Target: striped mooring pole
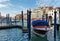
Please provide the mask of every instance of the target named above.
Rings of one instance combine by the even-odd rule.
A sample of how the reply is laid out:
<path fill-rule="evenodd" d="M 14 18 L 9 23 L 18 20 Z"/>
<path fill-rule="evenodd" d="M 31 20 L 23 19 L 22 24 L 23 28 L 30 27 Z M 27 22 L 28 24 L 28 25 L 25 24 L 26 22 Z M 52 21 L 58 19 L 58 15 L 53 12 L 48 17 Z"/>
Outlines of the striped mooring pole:
<path fill-rule="evenodd" d="M 23 12 L 24 11 L 21 11 L 22 17 L 22 29 L 23 31 L 24 23 Z"/>
<path fill-rule="evenodd" d="M 56 41 L 56 13 L 58 12 L 54 11 L 54 41 Z"/>
<path fill-rule="evenodd" d="M 31 39 L 31 10 L 27 10 L 27 22 L 28 34 L 28 41 L 32 40 Z"/>

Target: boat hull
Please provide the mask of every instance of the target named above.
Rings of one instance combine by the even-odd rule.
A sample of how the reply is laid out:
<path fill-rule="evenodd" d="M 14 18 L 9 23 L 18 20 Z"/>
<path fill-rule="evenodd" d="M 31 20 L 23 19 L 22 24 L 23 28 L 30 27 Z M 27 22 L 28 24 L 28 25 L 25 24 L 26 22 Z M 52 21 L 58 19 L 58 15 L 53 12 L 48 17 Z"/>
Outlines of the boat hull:
<path fill-rule="evenodd" d="M 34 33 L 42 37 L 44 37 L 49 30 L 50 28 L 47 26 L 34 26 L 33 29 L 33 33 Z"/>
<path fill-rule="evenodd" d="M 34 31 L 33 30 L 33 34 L 38 35 L 40 37 L 45 37 L 47 35 L 45 34 L 38 33 Z"/>
<path fill-rule="evenodd" d="M 34 30 L 36 33 L 41 34 L 43 35 L 47 33 L 47 31 L 43 30 Z"/>
<path fill-rule="evenodd" d="M 47 22 L 44 20 L 36 20 L 32 22 L 33 29 L 34 33 L 38 35 L 43 35 L 44 37 L 49 29 L 49 27 L 48 22 Z"/>

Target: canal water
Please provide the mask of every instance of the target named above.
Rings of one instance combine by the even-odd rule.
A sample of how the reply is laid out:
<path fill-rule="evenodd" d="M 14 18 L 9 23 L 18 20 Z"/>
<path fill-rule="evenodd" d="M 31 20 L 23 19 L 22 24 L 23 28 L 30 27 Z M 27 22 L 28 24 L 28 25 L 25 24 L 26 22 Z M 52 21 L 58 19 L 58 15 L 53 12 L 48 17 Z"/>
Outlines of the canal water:
<path fill-rule="evenodd" d="M 18 28 L 12 28 L 10 29 L 1 29 L 0 32 L 0 41 L 28 41 L 28 33 L 22 33 L 22 29 Z M 8 24 L 5 23 L 1 23 L 3 24 L 0 24 L 0 26 L 3 26 L 4 24 L 4 26 Z M 22 22 L 19 22 L 16 24 L 20 25 L 22 25 Z M 24 23 L 25 25 L 24 26 L 28 25 L 25 23 Z M 15 26 L 15 23 L 13 23 L 14 24 Z"/>
<path fill-rule="evenodd" d="M 32 39 L 30 40 L 35 41 L 54 41 L 54 30 L 50 29 L 52 30 L 48 31 L 45 37 L 42 37 L 35 34 L 32 35 Z M 56 41 L 60 41 L 60 31 L 57 31 L 56 36 Z"/>
<path fill-rule="evenodd" d="M 22 33 L 22 30 L 18 28 L 11 28 L 13 29 L 8 29 L 0 30 L 0 41 L 28 41 L 28 37 L 27 34 L 29 33 Z"/>
<path fill-rule="evenodd" d="M 0 41 L 28 41 L 28 33 L 22 33 L 22 29 L 18 28 L 13 28 L 11 29 L 4 29 L 0 30 Z M 39 35 L 33 34 L 32 35 L 31 41 L 54 41 L 54 30 L 50 30 L 44 38 L 42 37 L 37 36 Z M 55 40 L 59 41 L 60 39 L 60 31 L 57 31 L 57 39 Z M 19 25 L 22 25 L 22 23 L 20 22 L 16 23 Z M 25 21 L 24 26 L 27 26 L 27 23 Z"/>

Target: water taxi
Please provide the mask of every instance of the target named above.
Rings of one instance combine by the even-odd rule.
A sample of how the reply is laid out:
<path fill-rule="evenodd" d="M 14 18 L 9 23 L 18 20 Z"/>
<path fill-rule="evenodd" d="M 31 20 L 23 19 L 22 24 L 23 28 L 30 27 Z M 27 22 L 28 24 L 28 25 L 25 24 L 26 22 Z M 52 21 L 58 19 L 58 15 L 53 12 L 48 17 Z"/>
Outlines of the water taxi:
<path fill-rule="evenodd" d="M 36 21 L 32 21 L 33 31 L 33 33 L 38 35 L 44 37 L 49 30 L 50 28 L 48 22 L 47 22 L 44 20 L 34 20 Z"/>

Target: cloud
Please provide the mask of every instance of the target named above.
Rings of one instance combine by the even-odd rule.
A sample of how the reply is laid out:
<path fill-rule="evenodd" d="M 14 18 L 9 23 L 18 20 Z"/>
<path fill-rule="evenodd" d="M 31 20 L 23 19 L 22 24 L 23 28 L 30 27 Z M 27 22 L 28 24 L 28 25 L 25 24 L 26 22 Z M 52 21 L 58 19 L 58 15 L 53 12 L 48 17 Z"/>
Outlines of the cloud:
<path fill-rule="evenodd" d="M 10 1 L 11 0 L 0 0 L 0 8 L 3 8 L 8 7 L 13 5 L 10 3 L 6 3 Z"/>
<path fill-rule="evenodd" d="M 43 5 L 52 6 L 57 6 L 55 5 L 60 4 L 60 0 L 37 0 L 36 3 L 37 6 L 45 6 Z M 59 2 L 59 3 L 58 4 L 58 2 Z"/>
<path fill-rule="evenodd" d="M 8 6 L 4 4 L 0 4 L 0 8 L 6 7 Z"/>
<path fill-rule="evenodd" d="M 44 6 L 44 5 L 47 5 L 47 2 L 49 4 L 51 2 L 51 0 L 37 0 L 36 3 L 37 6 Z M 48 2 L 49 2 L 49 3 Z"/>
<path fill-rule="evenodd" d="M 21 4 L 20 6 L 20 10 L 23 10 L 24 13 L 27 13 L 27 10 L 31 10 L 29 9 L 34 10 L 31 8 L 22 6 Z"/>
<path fill-rule="evenodd" d="M 0 0 L 0 2 L 4 2 L 9 1 L 11 0 Z"/>
<path fill-rule="evenodd" d="M 20 6 L 20 10 L 21 10 L 25 11 L 23 12 L 26 13 L 28 8 L 23 6 Z"/>
<path fill-rule="evenodd" d="M 9 3 L 5 4 L 8 6 L 15 6 L 13 4 Z"/>
<path fill-rule="evenodd" d="M 0 4 L 0 8 L 6 8 L 14 5 L 11 4 L 9 3 L 5 4 Z"/>

